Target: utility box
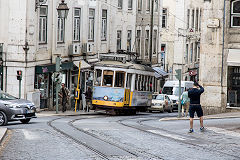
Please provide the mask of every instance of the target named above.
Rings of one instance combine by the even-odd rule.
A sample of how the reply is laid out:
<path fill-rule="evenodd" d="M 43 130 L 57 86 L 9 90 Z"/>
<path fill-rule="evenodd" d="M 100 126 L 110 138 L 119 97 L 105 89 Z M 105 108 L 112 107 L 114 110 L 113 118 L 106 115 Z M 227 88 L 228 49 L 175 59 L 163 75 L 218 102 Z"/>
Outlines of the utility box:
<path fill-rule="evenodd" d="M 36 90 L 32 92 L 28 92 L 27 95 L 27 100 L 28 100 L 34 103 L 36 107 L 37 110 L 41 109 L 40 108 L 40 91 L 38 90 Z"/>

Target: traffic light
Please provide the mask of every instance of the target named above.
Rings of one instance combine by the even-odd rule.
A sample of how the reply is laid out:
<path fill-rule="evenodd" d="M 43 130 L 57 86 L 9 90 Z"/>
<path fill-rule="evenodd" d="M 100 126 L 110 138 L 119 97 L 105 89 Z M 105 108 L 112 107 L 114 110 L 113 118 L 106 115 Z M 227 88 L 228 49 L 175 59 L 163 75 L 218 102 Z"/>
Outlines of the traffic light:
<path fill-rule="evenodd" d="M 175 70 L 177 74 L 174 76 L 179 80 L 181 80 L 181 69 L 177 69 Z"/>
<path fill-rule="evenodd" d="M 56 84 L 57 83 L 61 83 L 62 81 L 62 74 L 60 72 L 56 72 L 54 73 L 55 79 Z"/>
<path fill-rule="evenodd" d="M 17 72 L 17 80 L 22 80 L 22 72 L 23 71 L 19 70 Z"/>

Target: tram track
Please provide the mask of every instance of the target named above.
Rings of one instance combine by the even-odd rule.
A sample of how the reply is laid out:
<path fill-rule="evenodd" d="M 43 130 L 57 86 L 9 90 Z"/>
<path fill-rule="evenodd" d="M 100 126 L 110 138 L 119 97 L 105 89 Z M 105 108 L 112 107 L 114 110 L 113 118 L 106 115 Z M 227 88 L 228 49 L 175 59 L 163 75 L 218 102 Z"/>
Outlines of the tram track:
<path fill-rule="evenodd" d="M 159 159 L 159 160 L 163 159 L 163 158 L 159 156 L 153 155 L 145 151 L 139 151 L 135 149 L 135 151 L 132 150 L 134 149 L 129 150 L 129 148 L 125 147 L 123 147 L 119 144 L 114 143 L 102 138 L 103 137 L 101 137 L 97 135 L 87 131 L 79 128 L 73 125 L 73 123 L 77 121 L 81 120 L 83 119 L 77 119 L 73 120 L 69 122 L 68 122 L 70 126 L 71 126 L 77 130 L 84 133 L 89 135 L 104 142 L 116 147 L 129 153 L 136 157 L 144 157 L 148 159 Z"/>
<path fill-rule="evenodd" d="M 142 118 L 144 117 L 136 117 L 132 118 L 128 118 L 117 121 L 117 123 L 123 125 L 123 126 L 138 130 L 146 133 L 154 135 L 159 137 L 163 137 L 167 139 L 181 143 L 182 143 L 196 147 L 199 147 L 205 150 L 210 151 L 216 152 L 233 157 L 239 159 L 240 159 L 240 156 L 236 156 L 225 152 L 220 151 L 220 150 L 209 148 L 202 148 L 204 147 L 195 143 L 192 143 L 188 141 L 185 141 L 174 138 L 172 138 L 168 136 L 160 135 L 156 133 L 151 132 L 148 130 L 142 129 L 143 127 L 146 128 L 150 128 L 161 131 L 171 134 L 175 134 L 180 136 L 184 136 L 183 135 L 173 132 L 160 128 L 150 126 L 142 124 L 143 121 L 148 121 L 157 119 L 155 118 L 154 118 L 136 121 L 138 122 L 136 123 L 142 127 L 138 127 L 135 125 L 131 125 L 123 123 L 123 121 L 137 119 Z M 220 144 L 212 141 L 201 139 L 205 142 L 207 142 L 218 145 Z M 159 117 L 158 118 L 159 120 Z"/>
<path fill-rule="evenodd" d="M 101 158 L 107 160 L 109 160 L 108 156 L 103 153 L 102 152 L 97 150 L 89 145 L 85 144 L 87 143 L 82 142 L 74 137 L 70 135 L 59 129 L 53 125 L 52 124 L 53 122 L 57 120 L 62 119 L 62 117 L 58 118 L 56 118 L 48 122 L 47 121 L 47 125 L 54 129 L 55 131 L 68 138 L 72 140 L 77 144 L 85 147 L 89 150 L 96 154 L 97 155 Z M 81 119 L 85 119 L 87 118 L 83 118 Z"/>

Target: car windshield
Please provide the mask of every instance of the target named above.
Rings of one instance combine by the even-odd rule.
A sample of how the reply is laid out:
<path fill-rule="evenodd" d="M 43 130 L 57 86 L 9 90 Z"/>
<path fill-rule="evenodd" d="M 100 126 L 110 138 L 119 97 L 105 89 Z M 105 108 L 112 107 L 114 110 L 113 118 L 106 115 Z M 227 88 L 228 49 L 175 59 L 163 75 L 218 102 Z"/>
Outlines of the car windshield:
<path fill-rule="evenodd" d="M 162 95 L 158 95 L 156 98 L 156 100 L 164 100 L 164 96 Z"/>
<path fill-rule="evenodd" d="M 4 93 L 0 92 L 0 100 L 13 100 L 17 99 L 17 98 L 6 93 Z"/>
<path fill-rule="evenodd" d="M 173 90 L 173 95 L 178 96 L 179 96 L 179 87 L 174 87 Z M 184 88 L 182 86 L 181 89 L 181 95 L 183 92 Z"/>
<path fill-rule="evenodd" d="M 162 92 L 163 94 L 172 95 L 173 93 L 173 87 L 164 87 Z"/>

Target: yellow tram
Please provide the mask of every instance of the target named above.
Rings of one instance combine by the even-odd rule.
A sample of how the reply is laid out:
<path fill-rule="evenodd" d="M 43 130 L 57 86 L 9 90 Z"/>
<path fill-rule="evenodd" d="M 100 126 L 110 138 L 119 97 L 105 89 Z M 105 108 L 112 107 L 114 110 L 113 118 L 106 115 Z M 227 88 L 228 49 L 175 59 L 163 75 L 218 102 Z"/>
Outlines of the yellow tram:
<path fill-rule="evenodd" d="M 135 114 L 136 111 L 145 110 L 150 107 L 152 98 L 152 93 L 157 90 L 157 80 L 154 76 L 154 70 L 150 67 L 144 65 L 138 64 L 131 62 L 122 61 L 104 60 L 106 61 L 101 61 L 95 64 L 94 71 L 94 77 L 93 96 L 92 103 L 93 107 L 97 110 L 105 110 L 108 112 L 116 114 Z"/>

